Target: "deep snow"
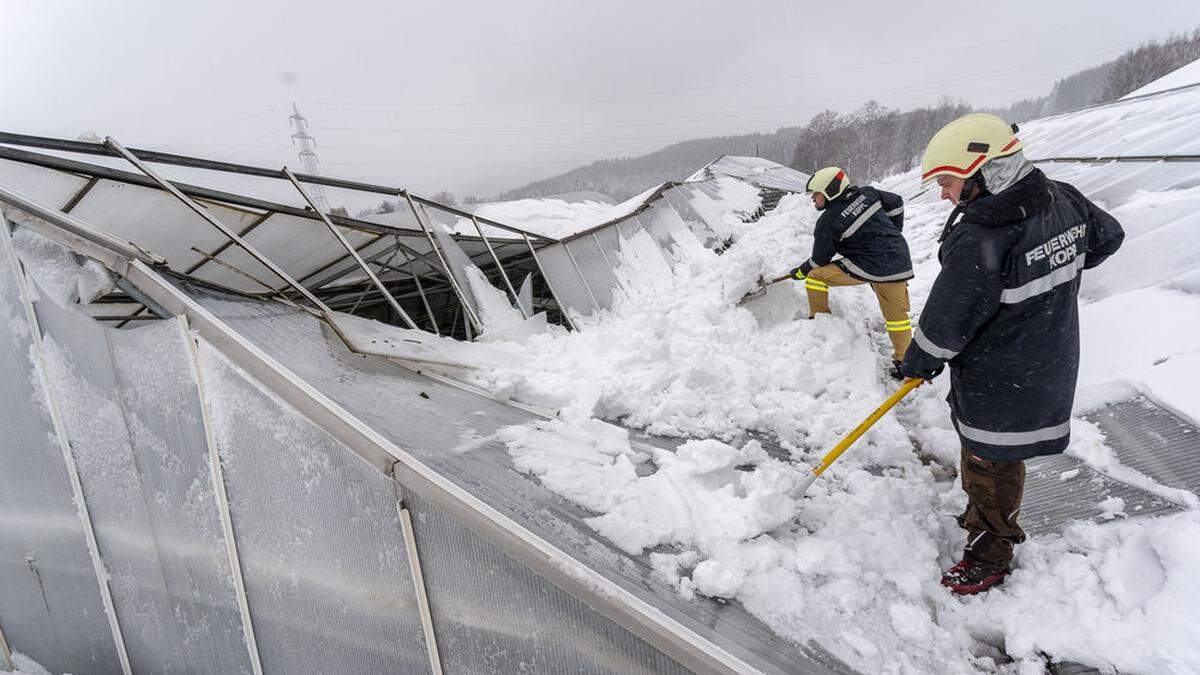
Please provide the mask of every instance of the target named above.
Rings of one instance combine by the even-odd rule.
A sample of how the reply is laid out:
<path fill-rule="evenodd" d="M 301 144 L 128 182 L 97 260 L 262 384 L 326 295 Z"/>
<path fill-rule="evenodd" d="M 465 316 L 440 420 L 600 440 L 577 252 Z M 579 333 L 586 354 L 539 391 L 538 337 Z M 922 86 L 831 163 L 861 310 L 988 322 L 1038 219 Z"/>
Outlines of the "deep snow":
<path fill-rule="evenodd" d="M 547 487 L 595 512 L 592 527 L 628 552 L 648 552 L 659 576 L 682 594 L 735 598 L 780 633 L 802 641 L 814 639 L 863 672 L 1039 672 L 1049 656 L 1127 672 L 1200 672 L 1200 582 L 1190 570 L 1200 567 L 1200 512 L 1191 510 L 1169 518 L 1125 520 L 1120 499 L 1098 503 L 1096 516 L 1105 523 L 1077 522 L 1058 534 L 1034 538 L 1018 548 L 1017 570 L 1005 586 L 982 597 L 957 599 L 938 585 L 939 571 L 956 560 L 964 539 L 951 518 L 966 502 L 954 478 L 959 446 L 944 403 L 946 376 L 920 389 L 846 454 L 800 503 L 788 496 L 801 471 L 877 405 L 896 384 L 882 375 L 889 346 L 874 298 L 867 287 L 833 290 L 834 316 L 808 321 L 802 287 L 785 282 L 745 309 L 733 304 L 761 278 L 776 276 L 808 257 L 816 212 L 802 196 L 790 196 L 757 224 L 737 224 L 738 242 L 721 256 L 700 247 L 680 247 L 680 259 L 649 286 L 630 275 L 612 310 L 584 320 L 580 333 L 553 329 L 525 340 L 523 366 L 481 372 L 474 381 L 506 395 L 560 411 L 558 420 L 503 431 L 516 469 L 538 477 Z M 1200 369 L 1195 343 L 1197 297 L 1176 286 L 1107 294 L 1082 308 L 1084 362 L 1080 382 L 1088 406 L 1127 394 L 1130 380 L 1195 415 L 1200 398 L 1184 390 Z M 906 231 L 918 275 L 910 284 L 915 319 L 937 272 L 936 239 L 949 208 L 929 191 L 907 202 Z M 1078 419 L 1069 453 L 1107 474 L 1195 508 L 1196 496 L 1166 487 L 1117 463 L 1096 426 Z M 658 434 L 690 438 L 674 453 L 631 445 L 626 431 L 600 418 Z M 772 459 L 752 437 L 758 432 L 778 439 L 794 461 Z M 912 172 L 886 181 L 884 186 L 911 196 L 920 191 Z M 639 476 L 635 468 L 648 452 L 655 472 Z M 1127 209 L 1122 218 L 1137 220 L 1140 211 Z M 1161 369 L 1164 357 L 1179 367 Z"/>

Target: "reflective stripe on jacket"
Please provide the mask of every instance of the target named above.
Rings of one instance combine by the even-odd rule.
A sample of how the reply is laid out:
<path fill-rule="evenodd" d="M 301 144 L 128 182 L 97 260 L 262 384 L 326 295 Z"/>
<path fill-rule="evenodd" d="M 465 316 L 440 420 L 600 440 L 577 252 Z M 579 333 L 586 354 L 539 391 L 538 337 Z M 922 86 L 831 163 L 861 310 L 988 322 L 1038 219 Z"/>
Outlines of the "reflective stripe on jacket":
<path fill-rule="evenodd" d="M 1068 184 L 1051 181 L 1038 169 L 998 195 L 983 196 L 968 206 L 960 222 L 951 229 L 938 254 L 942 267 L 921 314 L 901 370 L 906 376 L 931 378 L 948 362 L 951 370 L 951 392 L 948 399 L 954 424 L 964 447 L 973 454 L 992 460 L 1011 461 L 1064 451 L 1069 441 L 1071 412 L 1078 370 L 1079 340 L 1077 297 L 1082 270 L 1096 266 L 1120 247 L 1124 234 L 1118 222 Z"/>
<path fill-rule="evenodd" d="M 800 266 L 805 276 L 814 268 L 835 262 L 852 277 L 866 282 L 888 282 L 903 281 L 913 277 L 912 266 L 907 243 L 902 233 L 904 207 L 902 198 L 898 195 L 868 187 L 852 187 L 827 204 L 815 226 L 813 250 L 810 259 Z M 834 255 L 842 255 L 841 259 L 834 261 Z"/>

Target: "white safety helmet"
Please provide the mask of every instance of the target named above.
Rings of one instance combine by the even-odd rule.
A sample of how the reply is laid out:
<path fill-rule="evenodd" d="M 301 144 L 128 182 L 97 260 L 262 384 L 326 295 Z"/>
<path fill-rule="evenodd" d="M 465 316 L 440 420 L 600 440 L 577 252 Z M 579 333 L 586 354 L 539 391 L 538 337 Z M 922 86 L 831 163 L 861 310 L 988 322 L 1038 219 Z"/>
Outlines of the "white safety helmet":
<path fill-rule="evenodd" d="M 1016 137 L 1017 127 L 992 114 L 982 113 L 971 113 L 949 123 L 936 133 L 927 145 L 922 161 L 922 182 L 932 180 L 941 174 L 966 179 L 977 174 L 983 165 L 992 160 L 1014 154 L 1023 148 L 1022 142 Z"/>
<path fill-rule="evenodd" d="M 826 199 L 831 201 L 843 193 L 849 186 L 849 181 L 844 171 L 837 167 L 826 167 L 815 172 L 810 178 L 806 185 L 806 192 L 811 193 L 821 193 Z"/>

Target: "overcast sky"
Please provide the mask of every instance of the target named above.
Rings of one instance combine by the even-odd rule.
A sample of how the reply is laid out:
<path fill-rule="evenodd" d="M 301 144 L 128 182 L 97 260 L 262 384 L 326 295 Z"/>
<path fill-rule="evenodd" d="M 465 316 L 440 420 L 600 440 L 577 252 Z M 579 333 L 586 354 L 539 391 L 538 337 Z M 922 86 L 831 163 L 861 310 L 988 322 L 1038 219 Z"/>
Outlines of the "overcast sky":
<path fill-rule="evenodd" d="M 88 131 L 114 135 L 127 145 L 272 166 L 298 165 L 287 119 L 294 100 L 309 120 L 324 173 L 406 186 L 425 194 L 440 190 L 488 195 L 601 158 L 641 154 L 683 139 L 800 125 L 822 108 L 850 111 L 871 97 L 899 110 L 933 102 L 945 94 L 981 105 L 998 105 L 1046 93 L 1056 79 L 1112 58 L 1140 42 L 1200 26 L 1200 3 L 1195 0 L 943 2 L 656 1 L 652 2 L 355 2 L 208 0 L 201 2 L 0 0 L 0 130 L 74 138 Z"/>

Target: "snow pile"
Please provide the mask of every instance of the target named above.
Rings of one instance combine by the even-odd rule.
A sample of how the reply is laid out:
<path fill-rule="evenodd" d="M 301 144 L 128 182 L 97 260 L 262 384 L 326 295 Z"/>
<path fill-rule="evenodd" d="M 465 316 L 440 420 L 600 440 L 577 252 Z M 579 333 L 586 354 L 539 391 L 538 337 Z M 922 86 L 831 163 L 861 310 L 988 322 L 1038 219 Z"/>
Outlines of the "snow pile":
<path fill-rule="evenodd" d="M 571 202 L 553 198 L 529 199 L 481 204 L 474 211 L 475 215 L 502 223 L 533 233 L 557 239 L 567 236 L 583 228 L 580 223 L 591 222 L 612 208 L 611 204 L 590 200 Z M 512 234 L 498 230 L 499 235 L 508 237 Z M 475 234 L 473 226 L 468 224 L 471 234 Z M 491 229 L 486 232 L 491 236 Z"/>
<path fill-rule="evenodd" d="M 69 305 L 77 303 L 87 303 L 115 289 L 115 280 L 105 267 L 97 261 L 76 255 L 67 249 L 27 228 L 17 228 L 12 235 L 13 245 L 27 271 L 38 280 L 41 289 L 61 305 Z"/>
<path fill-rule="evenodd" d="M 31 658 L 19 652 L 12 652 L 12 659 L 15 670 L 11 671 L 12 675 L 50 675 L 49 671 L 35 661 Z"/>
<path fill-rule="evenodd" d="M 883 328 L 869 288 L 848 289 L 833 300 L 846 316 L 822 316 L 813 321 L 791 321 L 794 314 L 807 312 L 798 284 L 777 287 L 775 297 L 752 309 L 733 307 L 738 298 L 755 287 L 760 276 L 775 276 L 808 257 L 814 213 L 800 196 L 786 197 L 772 214 L 743 230 L 741 243 L 721 256 L 701 247 L 678 247 L 682 260 L 669 270 L 652 242 L 629 241 L 619 274 L 628 293 L 618 293 L 612 310 L 585 320 L 585 330 L 568 334 L 559 330 L 531 337 L 525 347 L 533 365 L 494 369 L 475 383 L 543 407 L 561 409 L 564 419 L 577 420 L 595 416 L 619 421 L 661 435 L 737 439 L 746 431 L 771 432 L 787 447 L 800 450 L 829 446 L 853 424 L 851 411 L 869 412 L 886 394 L 878 378 L 878 364 L 884 359 Z M 875 443 L 876 439 L 904 439 L 905 433 L 894 420 L 885 420 L 867 438 L 859 455 L 875 462 L 894 461 L 901 451 L 893 443 Z"/>
<path fill-rule="evenodd" d="M 1006 585 L 980 598 L 956 599 L 938 584 L 940 571 L 958 559 L 964 537 L 952 519 L 966 500 L 953 478 L 960 448 L 945 405 L 946 376 L 917 390 L 828 471 L 799 505 L 787 495 L 801 465 L 811 463 L 876 406 L 896 385 L 881 373 L 890 349 L 874 297 L 868 287 L 840 288 L 832 292 L 833 315 L 806 322 L 807 306 L 800 284 L 778 283 L 763 299 L 741 308 L 734 304 L 741 295 L 808 258 L 816 214 L 802 197 L 790 196 L 759 222 L 739 226 L 737 243 L 723 254 L 681 247 L 667 263 L 632 246 L 621 261 L 623 282 L 611 310 L 589 317 L 580 333 L 554 330 L 527 340 L 528 365 L 480 374 L 479 383 L 520 399 L 560 410 L 560 420 L 503 430 L 515 467 L 595 513 L 590 524 L 624 550 L 648 555 L 660 578 L 682 593 L 736 599 L 785 637 L 817 641 L 863 672 L 1040 672 L 1049 656 L 1133 672 L 1195 672 L 1200 670 L 1200 588 L 1189 570 L 1200 567 L 1200 511 L 1154 520 L 1126 520 L 1119 499 L 1096 505 L 1104 524 L 1079 523 L 1018 547 L 1017 570 Z M 1134 380 L 1194 415 L 1200 403 L 1183 388 L 1200 373 L 1195 346 L 1197 303 L 1188 269 L 1158 269 L 1163 287 L 1126 292 L 1094 272 L 1123 273 L 1122 254 L 1084 278 L 1082 388 L 1110 388 L 1087 401 L 1106 400 L 1114 380 Z M 910 284 L 915 319 L 938 271 L 936 240 L 949 209 L 910 172 L 890 179 L 882 187 L 907 195 L 906 232 L 917 276 Z M 1195 508 L 1195 496 L 1163 486 L 1117 462 L 1095 425 L 1076 419 L 1070 453 L 1103 473 Z M 1112 205 L 1134 240 L 1151 229 L 1167 194 Z M 594 419 L 608 419 L 658 434 L 691 438 L 676 453 L 632 446 L 625 432 Z M 760 433 L 777 439 L 796 464 L 768 457 L 753 437 Z"/>

